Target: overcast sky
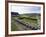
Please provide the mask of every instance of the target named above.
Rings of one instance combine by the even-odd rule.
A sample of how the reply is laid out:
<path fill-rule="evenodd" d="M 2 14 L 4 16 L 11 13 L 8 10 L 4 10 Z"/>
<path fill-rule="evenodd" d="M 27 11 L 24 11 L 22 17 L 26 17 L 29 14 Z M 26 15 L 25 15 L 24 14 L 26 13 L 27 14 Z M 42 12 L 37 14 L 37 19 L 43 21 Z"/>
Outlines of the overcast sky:
<path fill-rule="evenodd" d="M 14 12 L 18 12 L 20 14 L 31 13 L 40 13 L 41 8 L 37 6 L 25 6 L 18 5 L 10 7 L 13 9 L 10 11 Z"/>

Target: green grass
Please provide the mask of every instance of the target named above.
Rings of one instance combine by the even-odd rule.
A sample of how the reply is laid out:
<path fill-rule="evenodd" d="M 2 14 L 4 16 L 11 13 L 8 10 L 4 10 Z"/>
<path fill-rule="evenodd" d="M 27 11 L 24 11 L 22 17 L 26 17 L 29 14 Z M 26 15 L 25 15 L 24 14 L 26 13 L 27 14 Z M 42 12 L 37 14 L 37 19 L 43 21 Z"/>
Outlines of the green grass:
<path fill-rule="evenodd" d="M 19 19 L 24 20 L 22 21 L 27 22 L 35 26 L 37 23 L 37 19 L 32 18 L 28 17 L 19 17 Z"/>
<path fill-rule="evenodd" d="M 13 16 L 11 22 L 11 31 L 15 31 L 18 30 L 18 27 L 17 27 Z"/>
<path fill-rule="evenodd" d="M 14 23 L 12 24 L 11 25 L 11 31 L 15 31 L 19 29 L 18 28 Z"/>
<path fill-rule="evenodd" d="M 37 26 L 41 24 L 38 23 L 38 19 L 40 22 L 40 16 L 30 16 L 23 15 L 19 16 L 11 17 L 12 18 L 11 21 L 11 31 L 17 31 L 19 27 L 15 26 L 17 25 L 15 19 L 16 18 L 21 20 L 25 22 L 29 22 L 31 24 L 35 27 L 39 27 Z"/>

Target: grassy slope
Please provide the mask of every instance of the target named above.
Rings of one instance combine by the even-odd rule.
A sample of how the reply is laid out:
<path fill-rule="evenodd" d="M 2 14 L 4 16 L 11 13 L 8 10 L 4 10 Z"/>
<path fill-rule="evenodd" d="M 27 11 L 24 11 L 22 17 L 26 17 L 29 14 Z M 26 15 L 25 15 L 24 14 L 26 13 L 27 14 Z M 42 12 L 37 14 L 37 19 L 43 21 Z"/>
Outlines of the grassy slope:
<path fill-rule="evenodd" d="M 17 28 L 15 21 L 14 22 L 14 18 L 17 18 L 26 22 L 28 22 L 33 25 L 33 26 L 37 28 L 38 27 L 41 25 L 38 23 L 38 19 L 40 23 L 40 16 L 35 16 L 37 15 L 32 16 L 28 15 L 30 16 L 25 15 L 21 15 L 17 17 L 12 18 L 14 17 L 12 17 L 11 26 L 11 31 L 15 31 L 18 30 L 18 26 Z"/>

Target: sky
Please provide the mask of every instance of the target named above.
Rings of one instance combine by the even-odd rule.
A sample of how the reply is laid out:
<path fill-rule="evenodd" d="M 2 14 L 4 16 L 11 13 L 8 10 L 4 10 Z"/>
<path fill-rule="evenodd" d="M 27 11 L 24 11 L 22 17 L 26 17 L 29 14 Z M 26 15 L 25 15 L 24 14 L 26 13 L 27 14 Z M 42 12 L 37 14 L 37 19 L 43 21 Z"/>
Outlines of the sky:
<path fill-rule="evenodd" d="M 20 14 L 32 13 L 40 13 L 41 8 L 38 6 L 27 6 L 18 5 L 14 6 L 11 6 L 12 10 L 10 11 L 14 12 L 18 12 Z"/>

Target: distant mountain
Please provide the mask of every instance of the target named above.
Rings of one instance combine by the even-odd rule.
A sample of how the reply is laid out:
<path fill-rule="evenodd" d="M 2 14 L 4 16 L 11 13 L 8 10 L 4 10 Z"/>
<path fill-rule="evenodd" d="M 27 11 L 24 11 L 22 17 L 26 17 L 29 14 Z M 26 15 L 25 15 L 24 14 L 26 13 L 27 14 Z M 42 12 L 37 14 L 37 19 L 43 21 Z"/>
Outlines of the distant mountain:
<path fill-rule="evenodd" d="M 33 15 L 31 16 L 38 15 L 40 16 L 40 13 L 29 13 L 27 14 L 20 14 L 23 15 L 28 15 L 30 16 Z"/>
<path fill-rule="evenodd" d="M 20 14 L 17 12 L 11 12 L 11 16 L 18 16 Z"/>
<path fill-rule="evenodd" d="M 40 16 L 40 13 L 32 13 L 24 14 L 20 14 L 17 12 L 11 12 L 12 17 L 13 16 L 23 15 L 34 16 L 38 16 L 36 15 Z"/>

